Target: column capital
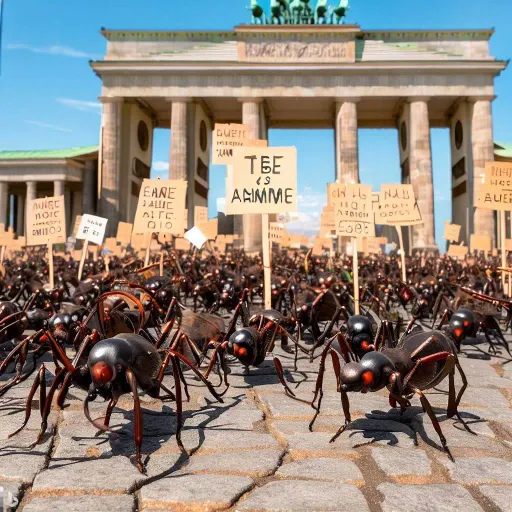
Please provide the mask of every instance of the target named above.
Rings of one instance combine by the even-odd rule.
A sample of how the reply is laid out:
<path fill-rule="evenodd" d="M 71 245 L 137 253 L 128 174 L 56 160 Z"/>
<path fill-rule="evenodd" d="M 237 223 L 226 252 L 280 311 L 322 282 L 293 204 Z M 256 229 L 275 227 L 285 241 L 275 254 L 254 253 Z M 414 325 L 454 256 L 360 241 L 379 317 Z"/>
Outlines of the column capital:
<path fill-rule="evenodd" d="M 475 103 L 479 101 L 487 101 L 492 102 L 498 97 L 495 95 L 483 95 L 481 96 L 473 96 L 467 97 L 467 101 L 470 103 Z"/>
<path fill-rule="evenodd" d="M 240 98 L 237 98 L 237 101 L 241 103 L 263 103 L 264 101 L 264 99 L 259 97 L 244 97 Z"/>
<path fill-rule="evenodd" d="M 125 98 L 119 97 L 111 97 L 99 96 L 98 99 L 101 103 L 123 103 L 125 102 Z"/>
<path fill-rule="evenodd" d="M 336 97 L 335 99 L 335 103 L 337 104 L 350 103 L 357 103 L 361 101 L 361 97 Z"/>
<path fill-rule="evenodd" d="M 414 103 L 418 102 L 427 103 L 431 100 L 431 97 L 427 96 L 418 96 L 416 97 L 408 97 L 406 101 L 408 102 L 406 103 Z"/>

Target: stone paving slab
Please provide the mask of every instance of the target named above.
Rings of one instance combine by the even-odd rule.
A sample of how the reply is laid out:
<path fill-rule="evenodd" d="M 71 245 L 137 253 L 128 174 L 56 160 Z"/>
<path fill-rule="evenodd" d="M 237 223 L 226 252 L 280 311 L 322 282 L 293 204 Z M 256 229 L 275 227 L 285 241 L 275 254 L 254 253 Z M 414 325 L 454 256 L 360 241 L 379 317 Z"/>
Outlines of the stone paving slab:
<path fill-rule="evenodd" d="M 365 512 L 370 510 L 364 496 L 356 486 L 329 482 L 286 480 L 273 482 L 258 488 L 245 500 L 238 503 L 237 510 L 244 510 L 284 512 L 289 511 L 336 511 L 345 510 L 355 512 Z"/>
<path fill-rule="evenodd" d="M 126 495 L 116 496 L 90 496 L 77 496 L 50 498 L 35 498 L 28 502 L 23 508 L 24 512 L 44 512 L 50 510 L 73 512 L 132 512 L 135 508 L 135 501 L 133 496 Z"/>
<path fill-rule="evenodd" d="M 484 509 L 476 502 L 467 489 L 459 485 L 453 484 L 429 485 L 409 485 L 384 483 L 378 486 L 378 490 L 384 497 L 383 501 L 381 505 L 383 512 L 411 511 L 418 512 L 446 512 L 456 510 L 460 510 L 466 512 L 480 512 Z"/>

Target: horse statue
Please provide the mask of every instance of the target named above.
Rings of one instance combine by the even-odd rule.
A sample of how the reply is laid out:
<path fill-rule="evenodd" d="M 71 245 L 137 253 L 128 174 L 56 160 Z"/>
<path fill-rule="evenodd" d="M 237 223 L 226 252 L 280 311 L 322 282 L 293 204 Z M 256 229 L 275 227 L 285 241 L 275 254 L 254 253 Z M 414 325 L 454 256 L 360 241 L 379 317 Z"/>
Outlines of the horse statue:
<path fill-rule="evenodd" d="M 327 0 L 318 0 L 315 7 L 314 16 L 314 25 L 320 24 L 321 21 L 324 25 L 328 23 L 329 13 L 330 15 L 329 9 L 327 5 Z"/>
<path fill-rule="evenodd" d="M 342 24 L 343 23 L 343 19 L 346 15 L 350 7 L 349 6 L 349 0 L 340 0 L 338 7 L 334 8 L 332 13 L 331 22 L 334 24 L 339 24 L 341 20 Z"/>
<path fill-rule="evenodd" d="M 251 4 L 248 8 L 252 11 L 252 15 L 251 24 L 267 24 L 267 19 L 264 11 L 257 0 L 251 0 Z"/>
<path fill-rule="evenodd" d="M 302 20 L 302 15 L 304 8 L 304 4 L 302 0 L 291 0 L 293 1 L 289 4 L 290 8 L 291 18 L 291 23 L 294 24 L 301 24 Z"/>
<path fill-rule="evenodd" d="M 303 13 L 301 18 L 301 22 L 305 24 L 311 24 L 313 21 L 313 12 L 310 6 L 309 5 L 309 0 L 302 0 L 303 4 L 304 4 L 303 9 Z"/>
<path fill-rule="evenodd" d="M 286 25 L 290 22 L 290 9 L 288 0 L 271 0 L 271 4 L 270 8 L 271 14 L 271 24 L 281 24 L 282 19 Z"/>

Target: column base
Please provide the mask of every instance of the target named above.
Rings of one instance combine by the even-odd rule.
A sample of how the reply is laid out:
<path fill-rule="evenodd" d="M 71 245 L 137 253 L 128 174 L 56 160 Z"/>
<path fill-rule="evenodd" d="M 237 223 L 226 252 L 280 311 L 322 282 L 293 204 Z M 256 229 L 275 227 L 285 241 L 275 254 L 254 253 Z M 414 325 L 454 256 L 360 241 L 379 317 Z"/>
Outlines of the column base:
<path fill-rule="evenodd" d="M 427 253 L 430 252 L 439 253 L 439 248 L 435 243 L 431 245 L 417 246 L 413 246 L 412 249 L 412 254 L 415 254 L 423 252 Z"/>

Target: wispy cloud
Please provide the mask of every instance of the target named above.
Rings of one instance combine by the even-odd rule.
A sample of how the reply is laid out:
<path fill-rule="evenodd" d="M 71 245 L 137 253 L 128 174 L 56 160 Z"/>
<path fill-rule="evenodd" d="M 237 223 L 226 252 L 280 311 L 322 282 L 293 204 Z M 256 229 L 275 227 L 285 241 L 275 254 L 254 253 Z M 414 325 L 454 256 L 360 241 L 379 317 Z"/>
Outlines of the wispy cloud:
<path fill-rule="evenodd" d="M 57 125 L 31 120 L 24 120 L 25 123 L 37 126 L 43 128 L 57 131 L 66 132 L 70 133 L 72 130 L 68 128 Z"/>
<path fill-rule="evenodd" d="M 56 101 L 61 104 L 68 107 L 78 110 L 83 111 L 93 111 L 101 115 L 101 107 L 102 107 L 100 102 L 92 101 L 88 101 L 66 98 L 57 98 Z"/>
<path fill-rule="evenodd" d="M 59 45 L 53 45 L 42 47 L 35 47 L 27 44 L 11 43 L 6 45 L 6 48 L 10 50 L 20 50 L 29 51 L 33 53 L 63 56 L 74 58 L 85 58 L 93 60 L 99 58 L 97 55 L 75 49 L 70 47 Z"/>
<path fill-rule="evenodd" d="M 158 172 L 167 171 L 169 170 L 169 162 L 163 161 L 156 161 L 152 163 L 152 168 L 156 171 Z"/>

